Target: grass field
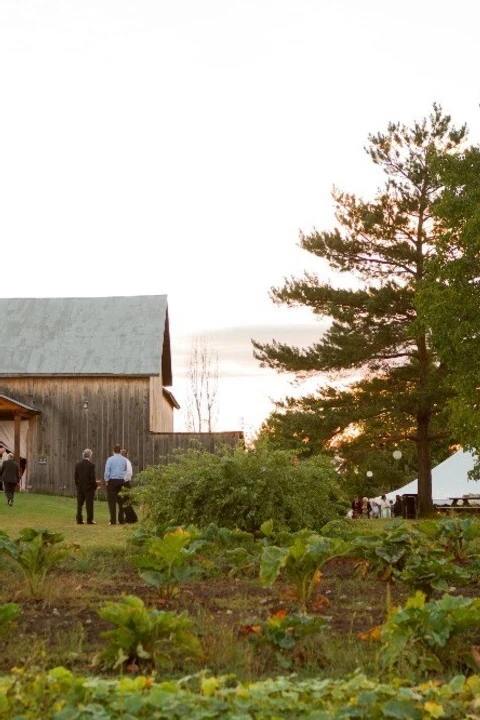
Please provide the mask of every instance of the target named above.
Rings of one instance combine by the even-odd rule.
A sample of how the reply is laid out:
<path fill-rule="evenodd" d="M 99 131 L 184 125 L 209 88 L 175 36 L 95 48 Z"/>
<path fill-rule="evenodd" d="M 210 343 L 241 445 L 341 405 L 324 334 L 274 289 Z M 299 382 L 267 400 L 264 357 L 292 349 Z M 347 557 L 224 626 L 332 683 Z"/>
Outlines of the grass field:
<path fill-rule="evenodd" d="M 27 493 L 16 493 L 13 507 L 7 505 L 5 495 L 0 492 L 0 530 L 5 532 L 11 537 L 16 537 L 19 531 L 24 527 L 45 528 L 53 532 L 60 532 L 64 534 L 66 542 L 76 542 L 84 546 L 101 546 L 124 545 L 128 534 L 128 528 L 124 526 L 108 526 L 109 518 L 107 502 L 101 501 L 95 501 L 94 515 L 97 525 L 77 525 L 75 520 L 76 512 L 76 502 L 75 498 Z"/>

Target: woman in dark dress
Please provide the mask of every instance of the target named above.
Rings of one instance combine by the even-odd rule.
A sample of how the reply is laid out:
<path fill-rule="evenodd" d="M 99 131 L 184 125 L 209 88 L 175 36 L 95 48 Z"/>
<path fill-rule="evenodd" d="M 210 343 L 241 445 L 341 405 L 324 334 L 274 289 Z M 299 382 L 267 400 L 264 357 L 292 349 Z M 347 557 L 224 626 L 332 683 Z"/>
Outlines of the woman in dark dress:
<path fill-rule="evenodd" d="M 18 464 L 14 459 L 14 455 L 10 452 L 8 455 L 8 459 L 3 462 L 0 471 L 0 477 L 3 482 L 8 505 L 11 506 L 13 505 L 15 490 L 20 481 L 20 469 Z"/>

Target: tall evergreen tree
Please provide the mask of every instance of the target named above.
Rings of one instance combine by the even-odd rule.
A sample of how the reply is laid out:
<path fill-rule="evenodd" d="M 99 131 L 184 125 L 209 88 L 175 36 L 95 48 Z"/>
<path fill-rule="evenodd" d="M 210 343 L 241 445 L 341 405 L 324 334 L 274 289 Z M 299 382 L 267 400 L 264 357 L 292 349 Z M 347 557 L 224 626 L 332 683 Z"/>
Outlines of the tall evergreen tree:
<path fill-rule="evenodd" d="M 431 455 L 432 441 L 449 433 L 440 417 L 444 409 L 449 392 L 446 387 L 444 366 L 438 363 L 432 349 L 429 334 L 416 309 L 416 299 L 430 261 L 435 254 L 438 240 L 437 228 L 432 213 L 432 204 L 442 191 L 437 168 L 438 157 L 456 153 L 462 145 L 466 132 L 465 126 L 457 130 L 438 105 L 434 105 L 429 117 L 408 127 L 399 123 L 388 124 L 387 132 L 369 136 L 367 151 L 371 159 L 386 175 L 385 186 L 371 202 L 333 190 L 338 227 L 332 231 L 314 231 L 300 237 L 300 246 L 328 264 L 332 270 L 352 277 L 351 289 L 337 287 L 308 272 L 302 279 L 288 278 L 282 288 L 272 288 L 271 296 L 276 303 L 309 306 L 316 315 L 331 318 L 331 326 L 318 342 L 307 348 L 297 348 L 274 341 L 270 344 L 253 343 L 255 355 L 263 365 L 302 376 L 326 372 L 333 381 L 338 371 L 350 371 L 351 383 L 340 390 L 334 382 L 315 396 L 297 404 L 297 408 L 310 411 L 315 407 L 332 431 L 330 438 L 345 438 L 345 430 L 354 428 L 356 433 L 378 431 L 377 445 L 409 441 L 415 444 L 418 461 L 419 513 L 427 516 L 432 510 Z"/>

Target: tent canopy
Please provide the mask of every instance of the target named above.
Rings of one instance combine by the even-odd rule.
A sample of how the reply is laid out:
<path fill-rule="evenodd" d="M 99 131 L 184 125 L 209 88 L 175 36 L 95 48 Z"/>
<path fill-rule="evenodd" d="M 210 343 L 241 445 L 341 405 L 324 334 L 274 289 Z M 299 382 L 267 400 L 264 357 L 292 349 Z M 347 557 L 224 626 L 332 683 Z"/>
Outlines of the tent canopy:
<path fill-rule="evenodd" d="M 451 498 L 480 493 L 480 482 L 469 479 L 468 474 L 473 468 L 475 463 L 475 457 L 469 452 L 460 449 L 432 470 L 432 496 L 434 504 L 442 504 L 449 503 Z M 387 494 L 387 498 L 395 501 L 395 496 L 412 493 L 418 494 L 418 480 L 414 480 L 408 484 Z"/>

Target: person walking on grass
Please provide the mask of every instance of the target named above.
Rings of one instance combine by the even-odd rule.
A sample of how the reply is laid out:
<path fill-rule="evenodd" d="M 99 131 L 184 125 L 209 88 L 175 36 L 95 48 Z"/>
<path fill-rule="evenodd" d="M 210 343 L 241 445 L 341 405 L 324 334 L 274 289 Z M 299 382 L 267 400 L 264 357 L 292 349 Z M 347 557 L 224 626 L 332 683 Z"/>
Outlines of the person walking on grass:
<path fill-rule="evenodd" d="M 19 464 L 14 459 L 14 455 L 11 453 L 7 453 L 2 463 L 0 470 L 0 477 L 3 482 L 5 492 L 8 506 L 13 506 L 15 490 L 20 481 L 20 471 Z"/>
<path fill-rule="evenodd" d="M 8 457 L 9 453 L 3 444 L 4 443 L 0 443 L 0 471 L 2 465 L 4 461 L 8 460 Z M 4 490 L 4 483 L 2 479 L 1 478 L 1 473 L 0 476 L 0 490 Z"/>
<path fill-rule="evenodd" d="M 96 524 L 94 520 L 94 498 L 97 487 L 95 470 L 95 466 L 91 459 L 93 454 L 91 450 L 87 448 L 83 452 L 82 457 L 83 459 L 76 464 L 74 476 L 77 493 L 77 509 L 76 520 L 77 524 L 84 524 L 82 513 L 83 505 L 86 505 L 87 524 Z"/>
<path fill-rule="evenodd" d="M 113 455 L 107 459 L 105 467 L 104 477 L 107 487 L 107 498 L 110 516 L 110 525 L 117 525 L 117 503 L 118 505 L 118 524 L 124 524 L 123 497 L 118 493 L 124 488 L 127 471 L 127 463 L 126 458 L 121 455 L 121 447 L 118 443 L 113 446 Z"/>

